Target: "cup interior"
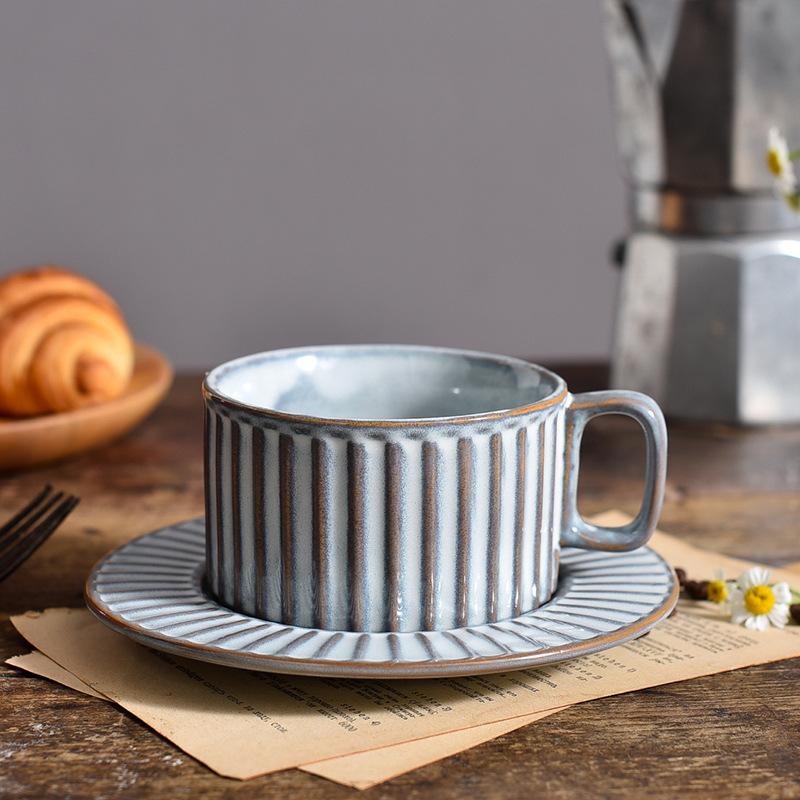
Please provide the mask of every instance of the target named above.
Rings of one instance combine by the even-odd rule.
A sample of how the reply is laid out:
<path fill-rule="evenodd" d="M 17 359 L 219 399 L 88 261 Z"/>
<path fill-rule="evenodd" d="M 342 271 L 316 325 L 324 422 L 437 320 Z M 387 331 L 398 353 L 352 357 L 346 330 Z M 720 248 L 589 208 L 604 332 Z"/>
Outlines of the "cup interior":
<path fill-rule="evenodd" d="M 301 416 L 337 420 L 365 420 L 398 421 L 470 416 L 515 409 L 538 403 L 563 390 L 563 380 L 545 369 L 518 359 L 468 351 L 412 346 L 364 345 L 303 348 L 275 351 L 243 357 L 215 368 L 205 377 L 208 390 L 228 400 L 257 409 Z"/>

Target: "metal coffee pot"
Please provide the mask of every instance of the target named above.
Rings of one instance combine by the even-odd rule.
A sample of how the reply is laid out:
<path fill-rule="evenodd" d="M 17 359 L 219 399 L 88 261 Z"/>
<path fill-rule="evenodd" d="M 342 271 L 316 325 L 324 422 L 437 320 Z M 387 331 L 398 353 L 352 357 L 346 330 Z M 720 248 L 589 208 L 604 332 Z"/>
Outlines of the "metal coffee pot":
<path fill-rule="evenodd" d="M 800 421 L 800 219 L 775 192 L 765 161 L 768 128 L 776 124 L 796 147 L 800 142 L 800 0 L 605 0 L 606 37 L 616 101 L 618 145 L 630 184 L 632 232 L 619 250 L 622 276 L 612 360 L 612 386 L 650 393 L 671 416 L 757 424 Z"/>

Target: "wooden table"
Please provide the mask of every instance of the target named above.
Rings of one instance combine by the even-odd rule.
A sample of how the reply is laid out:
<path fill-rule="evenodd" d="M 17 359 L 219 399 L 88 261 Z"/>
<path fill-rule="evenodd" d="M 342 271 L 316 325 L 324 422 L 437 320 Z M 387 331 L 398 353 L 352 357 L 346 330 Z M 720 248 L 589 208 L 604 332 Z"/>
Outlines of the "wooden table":
<path fill-rule="evenodd" d="M 798 659 L 604 699 L 573 707 L 534 725 L 369 790 L 365 796 L 408 800 L 412 798 L 613 797 L 633 798 L 800 797 L 800 663 Z M 0 586 L 0 658 L 29 650 L 7 621 L 8 614 L 35 608 L 82 605 L 82 584 L 93 562 L 112 547 L 159 526 L 203 513 L 199 376 L 179 376 L 166 402 L 138 431 L 105 450 L 50 468 L 0 478 L 0 516 L 11 512 L 47 481 L 81 496 L 83 503 L 65 525 L 17 574 Z M 341 798 L 357 792 L 298 771 L 289 771 L 242 783 L 220 778 L 173 747 L 123 710 L 0 665 L 0 798 L 263 798 L 268 797 Z M 736 556 L 778 564 L 800 559 L 800 429 L 736 430 L 722 426 L 672 425 L 667 498 L 661 528 L 698 544 Z M 643 448 L 640 434 L 632 421 L 605 418 L 593 423 L 585 438 L 580 504 L 585 514 L 615 507 L 634 513 L 640 497 Z M 560 367 L 575 390 L 602 387 L 606 373 L 600 367 Z"/>

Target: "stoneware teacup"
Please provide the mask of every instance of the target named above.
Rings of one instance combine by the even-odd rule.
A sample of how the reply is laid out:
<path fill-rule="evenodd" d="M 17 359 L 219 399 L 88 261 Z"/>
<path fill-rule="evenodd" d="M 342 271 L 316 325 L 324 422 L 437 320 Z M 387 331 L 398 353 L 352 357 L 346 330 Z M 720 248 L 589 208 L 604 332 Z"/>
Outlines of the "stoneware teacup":
<path fill-rule="evenodd" d="M 438 630 L 475 625 L 520 615 L 548 601 L 557 584 L 560 546 L 622 551 L 638 548 L 650 538 L 662 506 L 666 461 L 666 428 L 655 401 L 639 393 L 616 390 L 570 395 L 563 379 L 544 368 L 510 357 L 451 349 L 388 345 L 359 345 L 289 349 L 247 356 L 216 367 L 205 378 L 206 446 L 207 585 L 221 603 L 248 615 L 297 626 L 352 631 Z M 644 500 L 636 520 L 620 528 L 601 528 L 582 519 L 576 508 L 580 443 L 586 422 L 603 413 L 632 416 L 643 428 L 646 444 Z"/>

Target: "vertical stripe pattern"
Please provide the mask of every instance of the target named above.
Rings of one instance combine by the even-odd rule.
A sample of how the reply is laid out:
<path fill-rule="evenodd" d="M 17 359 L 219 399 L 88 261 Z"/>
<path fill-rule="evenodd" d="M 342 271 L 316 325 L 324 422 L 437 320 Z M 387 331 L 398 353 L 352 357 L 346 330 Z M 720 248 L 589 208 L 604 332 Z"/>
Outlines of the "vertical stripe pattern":
<path fill-rule="evenodd" d="M 295 450 L 293 438 L 285 433 L 279 436 L 279 474 L 280 488 L 279 495 L 280 517 L 280 571 L 282 582 L 281 609 L 281 618 L 285 620 L 295 619 L 294 552 L 295 546 L 294 507 L 295 503 L 294 480 L 294 466 Z"/>
<path fill-rule="evenodd" d="M 312 581 L 315 591 L 314 625 L 318 628 L 324 628 L 331 625 L 331 594 L 330 575 L 332 564 L 330 533 L 330 489 L 327 478 L 327 444 L 322 439 L 312 439 L 312 525 L 313 529 L 312 560 Z"/>
<path fill-rule="evenodd" d="M 558 543 L 561 526 L 565 436 L 563 405 L 541 410 L 525 417 L 451 429 L 343 429 L 309 426 L 297 430 L 215 405 L 211 399 L 205 416 L 206 454 L 207 583 L 222 603 L 263 619 L 330 630 L 383 631 L 447 630 L 499 621 L 531 611 L 547 601 L 557 586 Z"/>
<path fill-rule="evenodd" d="M 422 449 L 422 462 L 423 508 L 422 517 L 423 521 L 422 536 L 422 582 L 423 586 L 422 597 L 422 628 L 430 630 L 436 627 L 436 610 L 438 565 L 438 537 L 439 533 L 438 516 L 439 489 L 438 478 L 438 448 L 433 442 L 424 442 Z"/>
<path fill-rule="evenodd" d="M 216 438 L 215 426 L 217 417 L 206 407 L 204 426 L 204 475 L 205 517 L 207 521 L 205 532 L 206 544 L 205 543 L 206 561 L 205 565 L 206 581 L 208 587 L 215 596 L 219 596 L 219 588 L 217 582 L 218 571 L 216 553 L 216 525 L 212 523 L 216 518 L 216 510 L 215 505 L 216 497 L 214 489 L 215 483 L 215 474 L 216 454 L 212 452 Z"/>
<path fill-rule="evenodd" d="M 214 561 L 216 569 L 216 574 L 213 582 L 217 596 L 225 603 L 231 600 L 226 594 L 225 578 L 226 572 L 226 533 L 230 534 L 230 526 L 226 525 L 224 510 L 226 499 L 224 474 L 226 461 L 223 456 L 223 446 L 225 422 L 223 418 L 218 417 L 213 427 L 214 433 L 213 445 L 214 451 L 215 476 L 214 485 L 214 517 L 216 532 L 214 539 Z"/>
<path fill-rule="evenodd" d="M 241 437 L 239 423 L 231 419 L 231 454 L 230 463 L 232 530 L 233 567 L 231 571 L 230 580 L 232 587 L 232 607 L 239 608 L 242 604 L 241 581 L 243 568 L 242 561 L 242 547 L 240 505 L 241 500 L 240 481 L 240 467 L 239 456 Z"/>
<path fill-rule="evenodd" d="M 456 616 L 456 627 L 464 627 L 469 624 L 469 566 L 471 554 L 470 542 L 473 496 L 473 461 L 472 444 L 469 439 L 461 438 L 458 443 L 458 526 L 456 534 L 457 539 Z"/>
<path fill-rule="evenodd" d="M 259 618 L 267 618 L 267 580 L 268 558 L 266 536 L 266 510 L 265 471 L 264 467 L 266 455 L 265 444 L 266 438 L 264 432 L 255 427 L 252 432 L 252 450 L 251 461 L 253 494 L 252 515 L 254 535 L 255 578 L 253 603 L 255 610 L 255 616 Z"/>
<path fill-rule="evenodd" d="M 524 601 L 522 589 L 523 573 L 523 562 L 525 558 L 525 535 L 526 489 L 526 460 L 527 432 L 526 428 L 520 428 L 516 434 L 517 461 L 516 470 L 515 505 L 514 536 L 513 596 L 513 612 L 515 616 L 521 615 Z"/>
<path fill-rule="evenodd" d="M 363 445 L 348 442 L 347 453 L 348 497 L 348 539 L 349 573 L 351 590 L 349 630 L 365 630 L 366 624 L 368 599 L 367 594 L 366 524 L 365 481 L 365 451 Z"/>
<path fill-rule="evenodd" d="M 495 433 L 490 436 L 490 468 L 489 491 L 489 537 L 486 561 L 487 565 L 488 580 L 486 604 L 488 621 L 498 621 L 500 612 L 498 605 L 498 596 L 500 577 L 500 534 L 502 503 L 501 484 L 503 466 L 502 459 L 502 434 Z"/>
<path fill-rule="evenodd" d="M 402 630 L 402 617 L 403 552 L 402 497 L 401 493 L 402 477 L 402 449 L 395 443 L 387 443 L 385 451 L 385 512 L 386 556 L 387 616 L 385 629 L 394 632 Z"/>

